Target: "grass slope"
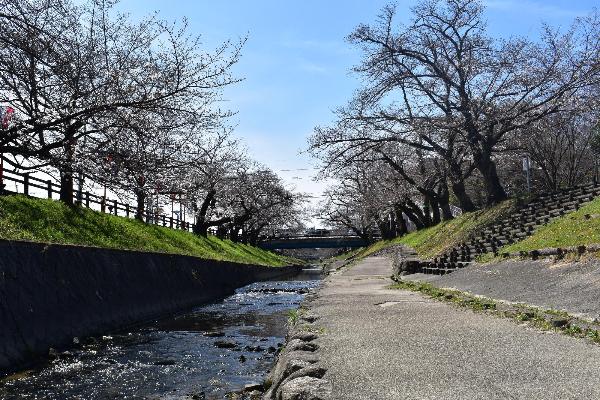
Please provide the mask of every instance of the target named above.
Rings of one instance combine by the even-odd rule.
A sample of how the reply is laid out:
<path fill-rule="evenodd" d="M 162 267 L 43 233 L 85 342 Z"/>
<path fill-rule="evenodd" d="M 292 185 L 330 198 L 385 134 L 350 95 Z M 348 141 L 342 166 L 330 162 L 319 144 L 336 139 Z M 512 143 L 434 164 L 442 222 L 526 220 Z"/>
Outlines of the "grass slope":
<path fill-rule="evenodd" d="M 508 252 L 529 251 L 552 247 L 563 247 L 594 244 L 600 243 L 600 199 L 596 199 L 583 207 L 577 211 L 565 215 L 537 229 L 533 235 L 519 242 L 503 247 L 499 252 Z"/>
<path fill-rule="evenodd" d="M 25 240 L 39 242 L 81 245 L 187 255 L 203 258 L 272 266 L 282 266 L 298 262 L 254 247 L 212 237 L 202 238 L 187 232 L 147 224 L 135 220 L 105 214 L 84 208 L 71 208 L 57 201 L 27 198 L 23 196 L 0 196 L 0 239 Z"/>
<path fill-rule="evenodd" d="M 402 237 L 387 241 L 380 241 L 370 246 L 352 254 L 362 258 L 388 247 L 398 244 L 404 244 L 414 248 L 419 255 L 424 258 L 431 258 L 440 254 L 458 244 L 469 239 L 469 237 L 479 232 L 496 221 L 506 216 L 514 209 L 515 201 L 510 200 L 490 208 L 469 213 L 465 213 L 458 217 L 452 220 L 443 222 L 435 226 L 417 231 L 411 233 Z"/>

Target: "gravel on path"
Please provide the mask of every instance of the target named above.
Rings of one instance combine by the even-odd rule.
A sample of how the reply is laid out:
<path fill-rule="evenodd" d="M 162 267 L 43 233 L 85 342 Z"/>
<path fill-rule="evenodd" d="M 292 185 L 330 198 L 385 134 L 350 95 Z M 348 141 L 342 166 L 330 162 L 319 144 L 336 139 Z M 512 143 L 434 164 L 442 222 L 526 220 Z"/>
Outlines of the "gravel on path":
<path fill-rule="evenodd" d="M 325 331 L 319 340 L 321 364 L 328 369 L 324 377 L 333 385 L 333 399 L 347 400 L 356 399 L 375 400 L 400 399 L 600 399 L 600 347 L 583 340 L 554 333 L 547 333 L 518 325 L 512 321 L 488 316 L 423 297 L 418 293 L 386 289 L 390 284 L 391 264 L 385 257 L 375 257 L 367 259 L 348 269 L 328 277 L 318 295 L 310 304 L 310 311 L 319 317 L 318 323 Z"/>

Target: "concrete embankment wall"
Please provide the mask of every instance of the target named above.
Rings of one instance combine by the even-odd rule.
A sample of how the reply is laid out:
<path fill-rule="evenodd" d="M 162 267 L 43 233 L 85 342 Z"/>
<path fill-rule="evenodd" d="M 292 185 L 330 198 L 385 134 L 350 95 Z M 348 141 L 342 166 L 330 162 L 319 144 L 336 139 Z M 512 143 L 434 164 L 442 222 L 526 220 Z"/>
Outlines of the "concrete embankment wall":
<path fill-rule="evenodd" d="M 0 240 L 0 373 L 5 373 L 22 367 L 48 352 L 50 347 L 59 348 L 73 342 L 73 338 L 97 335 L 188 308 L 229 295 L 237 288 L 255 281 L 279 278 L 296 274 L 300 267 L 272 268 L 201 259 L 195 257 L 105 249 Z"/>

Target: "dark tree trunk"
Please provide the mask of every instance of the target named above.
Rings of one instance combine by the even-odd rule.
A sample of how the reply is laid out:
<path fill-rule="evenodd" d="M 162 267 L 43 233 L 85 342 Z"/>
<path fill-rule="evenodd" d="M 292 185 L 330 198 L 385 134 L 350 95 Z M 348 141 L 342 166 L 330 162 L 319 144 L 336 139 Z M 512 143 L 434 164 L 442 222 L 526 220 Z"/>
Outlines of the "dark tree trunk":
<path fill-rule="evenodd" d="M 453 163 L 449 165 L 449 176 L 451 183 L 452 190 L 458 201 L 461 208 L 463 212 L 470 212 L 475 210 L 476 208 L 470 197 L 467 193 L 465 186 L 465 180 L 463 172 L 460 166 Z"/>
<path fill-rule="evenodd" d="M 143 189 L 137 189 L 135 195 L 136 193 L 136 204 L 137 202 L 136 210 L 135 219 L 142 221 L 143 221 L 144 214 L 145 212 L 145 208 L 146 194 Z"/>
<path fill-rule="evenodd" d="M 395 211 L 396 215 L 396 232 L 397 236 L 401 236 L 406 234 L 408 233 L 408 229 L 402 210 L 398 207 L 397 206 Z"/>
<path fill-rule="evenodd" d="M 74 203 L 74 186 L 73 173 L 72 168 L 68 167 L 60 171 L 60 201 L 68 205 L 72 206 Z"/>
<path fill-rule="evenodd" d="M 194 226 L 193 233 L 199 236 L 206 237 L 208 236 L 208 225 L 203 222 L 200 222 L 197 220 Z"/>
<path fill-rule="evenodd" d="M 237 226 L 233 226 L 230 228 L 229 235 L 229 239 L 234 242 L 239 242 L 239 227 Z"/>
<path fill-rule="evenodd" d="M 432 226 L 431 213 L 431 204 L 428 196 L 424 195 L 423 198 L 423 222 L 425 226 Z"/>
<path fill-rule="evenodd" d="M 428 201 L 432 215 L 431 220 L 431 226 L 436 225 L 440 223 L 441 221 L 440 210 L 440 206 L 437 197 L 427 196 Z"/>
<path fill-rule="evenodd" d="M 206 220 L 206 216 L 209 208 L 211 204 L 212 204 L 216 194 L 216 191 L 213 189 L 209 191 L 204 199 L 202 204 L 196 215 L 194 228 L 192 233 L 203 237 L 207 237 L 208 233 L 208 229 L 210 225 Z"/>
<path fill-rule="evenodd" d="M 394 238 L 394 233 L 392 228 L 391 230 L 391 224 L 389 220 L 380 220 L 379 219 L 378 224 L 382 237 L 382 239 L 387 240 Z"/>
<path fill-rule="evenodd" d="M 408 202 L 400 206 L 401 210 L 407 217 L 416 227 L 417 229 L 421 229 L 427 226 L 425 222 L 422 210 L 412 202 Z"/>
<path fill-rule="evenodd" d="M 464 181 L 460 181 L 456 182 L 452 182 L 452 190 L 458 201 L 461 208 L 463 212 L 470 212 L 475 210 L 476 208 L 474 204 L 471 199 L 467 193 L 465 188 Z"/>
<path fill-rule="evenodd" d="M 442 221 L 447 221 L 453 219 L 453 216 L 450 208 L 449 199 L 449 193 L 448 188 L 446 182 L 443 182 L 440 186 L 438 196 L 439 206 L 441 210 L 442 216 Z"/>
<path fill-rule="evenodd" d="M 482 175 L 484 180 L 487 198 L 487 204 L 488 206 L 496 204 L 508 198 L 508 197 L 499 179 L 495 162 L 491 159 L 491 151 L 484 149 L 474 154 L 474 161 L 475 165 Z"/>
<path fill-rule="evenodd" d="M 224 225 L 217 227 L 216 236 L 220 239 L 226 239 L 228 230 L 227 229 Z"/>
<path fill-rule="evenodd" d="M 77 141 L 75 135 L 81 124 L 77 123 L 74 123 L 67 128 L 65 132 L 65 142 L 64 149 L 65 159 L 63 164 L 60 168 L 60 200 L 71 207 L 74 203 L 74 173 L 73 169 L 75 153 Z"/>

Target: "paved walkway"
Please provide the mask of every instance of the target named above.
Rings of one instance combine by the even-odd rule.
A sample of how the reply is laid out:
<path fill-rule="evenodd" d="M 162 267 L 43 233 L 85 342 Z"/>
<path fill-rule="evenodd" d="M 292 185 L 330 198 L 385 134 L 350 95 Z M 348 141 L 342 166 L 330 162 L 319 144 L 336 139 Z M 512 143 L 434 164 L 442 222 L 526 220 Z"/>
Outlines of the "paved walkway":
<path fill-rule="evenodd" d="M 600 347 L 581 340 L 554 333 L 546 333 L 519 325 L 511 321 L 484 315 L 425 298 L 417 293 L 387 289 L 391 267 L 387 259 L 374 257 L 366 260 L 348 270 L 329 277 L 311 305 L 312 312 L 320 317 L 316 324 L 325 328 L 326 333 L 319 339 L 321 363 L 328 369 L 325 378 L 333 384 L 333 400 L 363 399 L 374 400 L 397 399 L 600 399 Z"/>

